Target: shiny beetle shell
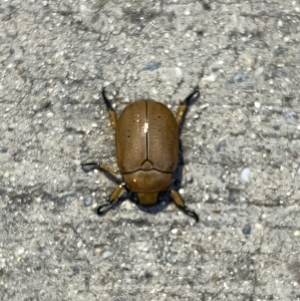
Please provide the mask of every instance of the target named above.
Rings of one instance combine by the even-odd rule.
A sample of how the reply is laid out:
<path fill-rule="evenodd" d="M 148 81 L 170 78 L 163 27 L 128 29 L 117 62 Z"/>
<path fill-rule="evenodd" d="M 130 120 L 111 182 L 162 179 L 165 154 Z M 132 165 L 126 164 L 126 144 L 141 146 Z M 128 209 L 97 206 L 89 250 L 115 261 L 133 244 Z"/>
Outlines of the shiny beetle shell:
<path fill-rule="evenodd" d="M 149 101 L 141 100 L 127 106 L 121 114 L 117 121 L 115 140 L 116 142 L 116 151 L 117 161 L 121 174 L 131 173 L 140 170 L 148 170 L 153 169 L 165 173 L 173 173 L 176 168 L 178 163 L 179 141 L 179 128 L 174 115 L 164 104 L 154 101 Z"/>

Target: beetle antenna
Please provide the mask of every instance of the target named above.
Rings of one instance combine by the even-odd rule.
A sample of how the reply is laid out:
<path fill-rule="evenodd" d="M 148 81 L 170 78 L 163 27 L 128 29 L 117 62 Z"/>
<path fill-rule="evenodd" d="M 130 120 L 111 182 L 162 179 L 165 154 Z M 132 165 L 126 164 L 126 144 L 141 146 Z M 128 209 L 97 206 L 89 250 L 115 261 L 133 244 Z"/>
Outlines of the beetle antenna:
<path fill-rule="evenodd" d="M 194 90 L 189 94 L 183 102 L 183 104 L 185 104 L 187 106 L 191 105 L 192 103 L 196 101 L 196 99 L 200 97 L 200 92 L 198 84 L 197 86 L 195 86 Z"/>
<path fill-rule="evenodd" d="M 104 100 L 106 106 L 109 111 L 114 111 L 114 109 L 111 104 L 111 103 L 107 97 L 105 88 L 103 88 L 102 91 L 102 96 Z"/>

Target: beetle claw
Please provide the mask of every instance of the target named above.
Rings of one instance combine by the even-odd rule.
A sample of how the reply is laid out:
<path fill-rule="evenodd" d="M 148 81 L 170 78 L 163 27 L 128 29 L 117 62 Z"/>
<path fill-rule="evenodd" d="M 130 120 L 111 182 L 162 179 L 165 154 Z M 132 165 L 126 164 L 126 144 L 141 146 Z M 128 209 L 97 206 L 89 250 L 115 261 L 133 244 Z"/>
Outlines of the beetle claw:
<path fill-rule="evenodd" d="M 198 84 L 197 86 L 195 86 L 194 90 L 188 95 L 184 101 L 184 104 L 188 106 L 194 103 L 197 99 L 198 98 L 200 97 L 200 92 Z"/>
<path fill-rule="evenodd" d="M 111 208 L 112 203 L 111 205 L 111 203 L 108 203 L 104 204 L 98 207 L 97 209 L 97 213 L 98 215 L 102 215 L 109 211 Z"/>
<path fill-rule="evenodd" d="M 114 110 L 108 98 L 107 97 L 105 87 L 102 89 L 102 96 L 104 100 L 106 106 L 109 111 L 114 111 Z"/>
<path fill-rule="evenodd" d="M 183 209 L 184 213 L 193 218 L 194 218 L 195 222 L 197 223 L 199 222 L 199 218 L 197 214 L 193 211 L 192 210 L 184 209 L 184 211 Z"/>
<path fill-rule="evenodd" d="M 99 170 L 99 164 L 95 162 L 91 162 L 89 163 L 82 163 L 81 165 L 82 169 L 84 172 L 88 172 L 92 171 L 96 169 Z"/>

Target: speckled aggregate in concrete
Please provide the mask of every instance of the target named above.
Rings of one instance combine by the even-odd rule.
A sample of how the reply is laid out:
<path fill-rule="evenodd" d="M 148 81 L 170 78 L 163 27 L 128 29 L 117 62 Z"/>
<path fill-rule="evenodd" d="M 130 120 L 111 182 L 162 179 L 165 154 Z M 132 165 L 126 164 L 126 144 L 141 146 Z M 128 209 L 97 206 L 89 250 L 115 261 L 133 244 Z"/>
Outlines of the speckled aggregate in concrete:
<path fill-rule="evenodd" d="M 300 6 L 299 1 L 176 1 L 76 0 L 72 1 L 2 0 L 0 4 L 0 294 L 0 300 L 96 300 L 107 301 L 144 300 L 148 301 L 177 300 L 300 300 L 300 250 L 299 186 L 300 170 L 299 72 Z M 113 134 L 100 92 L 105 85 L 118 113 L 130 102 L 140 98 L 159 99 L 175 111 L 178 104 L 198 83 L 202 96 L 189 110 L 181 137 L 184 158 L 181 192 L 188 206 L 199 214 L 201 221 L 195 225 L 193 220 L 183 214 L 171 203 L 156 214 L 142 210 L 127 199 L 104 217 L 96 216 L 94 209 L 105 201 L 115 185 L 101 173 L 83 173 L 80 162 L 96 161 L 116 167 Z"/>

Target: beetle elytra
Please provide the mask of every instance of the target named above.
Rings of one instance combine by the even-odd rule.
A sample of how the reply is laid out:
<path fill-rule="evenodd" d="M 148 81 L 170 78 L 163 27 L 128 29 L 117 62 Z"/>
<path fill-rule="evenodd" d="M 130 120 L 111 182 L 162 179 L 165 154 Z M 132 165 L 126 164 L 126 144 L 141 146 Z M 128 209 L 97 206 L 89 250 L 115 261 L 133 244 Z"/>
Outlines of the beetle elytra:
<path fill-rule="evenodd" d="M 99 207 L 97 211 L 100 215 L 108 211 L 113 203 L 119 198 L 124 188 L 129 191 L 136 193 L 140 204 L 144 206 L 150 206 L 155 205 L 158 201 L 158 196 L 160 192 L 169 191 L 174 203 L 185 213 L 194 218 L 197 222 L 199 219 L 197 214 L 187 208 L 180 194 L 175 190 L 170 188 L 173 180 L 173 175 L 178 165 L 179 151 L 179 129 L 182 122 L 188 105 L 196 98 L 200 96 L 198 85 L 186 98 L 179 106 L 175 116 L 165 104 L 152 100 L 139 100 L 128 105 L 118 117 L 105 93 L 105 89 L 102 90 L 102 95 L 108 111 L 112 127 L 115 132 L 115 138 L 116 156 L 118 169 L 114 169 L 105 165 L 94 163 L 87 163 L 82 165 L 84 170 L 89 166 L 93 166 L 111 174 L 121 174 L 123 182 L 114 189 L 107 203 Z"/>

